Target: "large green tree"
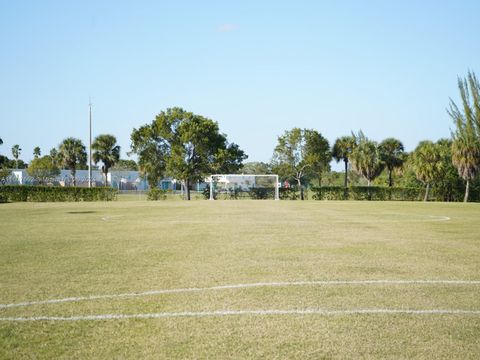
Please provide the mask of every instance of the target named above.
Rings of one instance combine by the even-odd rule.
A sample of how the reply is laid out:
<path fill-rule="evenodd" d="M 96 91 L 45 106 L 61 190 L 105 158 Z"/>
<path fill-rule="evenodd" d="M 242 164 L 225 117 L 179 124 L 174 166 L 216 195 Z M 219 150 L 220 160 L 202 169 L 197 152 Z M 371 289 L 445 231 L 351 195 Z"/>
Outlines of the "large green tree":
<path fill-rule="evenodd" d="M 332 156 L 337 162 L 342 161 L 344 162 L 345 171 L 344 176 L 344 186 L 347 187 L 348 185 L 348 166 L 351 155 L 356 145 L 355 137 L 351 136 L 344 136 L 337 139 L 334 144 L 332 150 Z"/>
<path fill-rule="evenodd" d="M 142 126 L 138 129 L 133 129 L 131 136 L 131 152 L 137 154 L 138 158 L 138 166 L 141 174 L 147 181 L 150 188 L 155 188 L 164 175 L 166 168 L 166 157 L 168 153 L 168 145 L 164 139 L 160 136 L 158 126 L 155 121 L 150 124 Z"/>
<path fill-rule="evenodd" d="M 442 154 L 434 143 L 430 141 L 421 141 L 410 156 L 411 165 L 418 180 L 422 182 L 425 186 L 424 202 L 428 200 L 429 193 L 432 183 L 440 177 L 444 167 L 442 160 Z"/>
<path fill-rule="evenodd" d="M 243 174 L 254 174 L 258 175 L 265 174 L 271 174 L 272 170 L 271 169 L 271 165 L 267 163 L 261 162 L 245 162 L 239 172 Z"/>
<path fill-rule="evenodd" d="M 184 182 L 186 190 L 186 199 L 190 201 L 190 183 L 203 180 L 208 173 L 236 172 L 242 165 L 243 160 L 247 157 L 241 149 L 235 143 L 228 143 L 226 136 L 219 132 L 218 124 L 213 120 L 186 111 L 180 108 L 171 108 L 158 114 L 155 121 L 158 126 L 160 136 L 168 143 L 167 171 L 175 178 Z"/>
<path fill-rule="evenodd" d="M 41 184 L 45 184 L 49 182 L 53 182 L 56 176 L 60 174 L 60 170 L 53 163 L 51 157 L 47 155 L 48 156 L 39 157 L 31 161 L 27 169 L 27 173 L 39 183 Z"/>
<path fill-rule="evenodd" d="M 393 138 L 387 138 L 380 143 L 379 147 L 381 158 L 385 165 L 388 171 L 388 177 L 389 187 L 393 186 L 392 174 L 395 169 L 402 167 L 405 158 L 404 147 L 401 141 L 397 139 Z"/>
<path fill-rule="evenodd" d="M 356 145 L 351 154 L 351 160 L 353 168 L 356 172 L 367 180 L 368 186 L 371 186 L 371 182 L 380 175 L 384 168 L 385 164 L 382 160 L 380 149 L 377 143 L 369 139 L 360 131 L 358 135 L 355 135 Z"/>
<path fill-rule="evenodd" d="M 450 139 L 440 139 L 434 144 L 436 151 L 440 153 L 441 171 L 438 175 L 433 184 L 433 188 L 437 199 L 444 201 L 458 201 L 463 198 L 465 187 L 463 179 L 459 175 L 457 168 L 454 166 L 452 156 L 453 155 L 452 148 L 453 141 Z"/>
<path fill-rule="evenodd" d="M 220 133 L 217 122 L 177 107 L 159 112 L 152 124 L 143 126 L 132 133 L 132 151 L 139 155 L 139 166 L 145 170 L 156 171 L 155 180 L 159 180 L 159 176 L 163 173 L 163 169 L 171 176 L 185 184 L 186 192 L 186 199 L 190 201 L 190 185 L 197 181 L 203 181 L 208 174 L 225 172 L 234 173 L 241 168 L 243 160 L 247 157 L 237 144 L 227 142 L 226 135 Z M 155 162 L 149 158 L 150 153 L 159 161 Z"/>
<path fill-rule="evenodd" d="M 16 168 L 18 168 L 18 164 L 19 158 L 20 155 L 22 150 L 18 144 L 16 144 L 12 147 L 11 152 L 12 150 L 12 156 L 13 156 L 15 160 L 15 164 Z"/>
<path fill-rule="evenodd" d="M 221 173 L 228 174 L 234 174 L 243 168 L 243 161 L 249 157 L 240 148 L 236 143 L 227 143 L 226 135 L 220 134 L 218 141 L 218 147 L 213 159 L 212 166 L 212 171 L 221 174 Z"/>
<path fill-rule="evenodd" d="M 305 145 L 305 160 L 310 165 L 308 170 L 312 175 L 317 177 L 318 181 L 318 186 L 322 186 L 322 174 L 330 170 L 330 162 L 332 159 L 332 154 L 330 150 L 330 146 L 328 140 L 321 135 L 318 131 L 310 129 L 304 129 Z"/>
<path fill-rule="evenodd" d="M 101 161 L 102 165 L 102 171 L 104 175 L 105 182 L 105 186 L 108 186 L 108 173 L 110 168 L 119 160 L 120 156 L 120 147 L 117 143 L 115 136 L 108 134 L 97 135 L 92 144 L 93 153 L 92 158 L 95 164 Z"/>
<path fill-rule="evenodd" d="M 469 72 L 466 79 L 458 78 L 458 86 L 462 103 L 461 109 L 450 99 L 450 106 L 447 111 L 455 125 L 455 129 L 452 134 L 453 141 L 452 146 L 452 160 L 458 171 L 459 175 L 463 178 L 466 183 L 464 198 L 464 202 L 468 201 L 469 195 L 470 183 L 476 176 L 480 169 L 480 84 L 473 72 Z"/>
<path fill-rule="evenodd" d="M 119 159 L 119 160 L 112 168 L 112 170 L 132 171 L 136 171 L 138 170 L 138 166 L 136 162 L 134 160 L 128 159 Z"/>
<path fill-rule="evenodd" d="M 315 174 L 320 178 L 321 172 L 326 169 L 331 158 L 327 141 L 317 131 L 308 129 L 293 128 L 293 129 L 285 131 L 283 135 L 279 136 L 274 152 L 272 162 L 274 170 L 283 178 L 291 178 L 296 181 L 300 192 L 300 199 L 304 201 L 304 190 L 303 186 L 309 175 Z"/>
<path fill-rule="evenodd" d="M 63 140 L 59 147 L 58 153 L 51 151 L 52 156 L 53 155 L 57 157 L 55 158 L 51 156 L 52 163 L 56 164 L 56 161 L 59 160 L 60 164 L 66 168 L 70 170 L 73 186 L 76 186 L 76 169 L 82 168 L 86 166 L 87 158 L 86 148 L 80 139 L 70 137 Z"/>

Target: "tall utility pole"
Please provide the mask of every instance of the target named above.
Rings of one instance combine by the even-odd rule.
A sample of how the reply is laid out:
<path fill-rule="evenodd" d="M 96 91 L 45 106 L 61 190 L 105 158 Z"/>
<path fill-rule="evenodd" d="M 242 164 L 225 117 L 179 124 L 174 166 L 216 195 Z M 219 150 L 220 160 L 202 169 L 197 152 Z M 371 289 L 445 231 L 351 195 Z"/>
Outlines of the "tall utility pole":
<path fill-rule="evenodd" d="M 89 179 L 88 184 L 90 189 L 92 186 L 92 104 L 90 98 L 89 100 Z"/>

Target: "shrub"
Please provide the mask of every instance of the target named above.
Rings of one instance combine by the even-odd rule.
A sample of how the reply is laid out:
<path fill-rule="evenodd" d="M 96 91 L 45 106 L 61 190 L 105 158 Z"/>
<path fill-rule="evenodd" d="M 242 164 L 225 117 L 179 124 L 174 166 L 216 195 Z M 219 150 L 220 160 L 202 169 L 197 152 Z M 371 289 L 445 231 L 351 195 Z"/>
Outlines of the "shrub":
<path fill-rule="evenodd" d="M 152 188 L 148 191 L 147 196 L 147 200 L 155 201 L 160 200 L 165 200 L 167 197 L 166 192 L 168 191 L 157 188 Z"/>
<path fill-rule="evenodd" d="M 11 174 L 11 171 L 9 169 L 5 168 L 0 168 L 0 183 L 1 185 L 5 185 L 7 181 L 7 180 Z"/>
<path fill-rule="evenodd" d="M 244 199 L 248 199 L 248 198 L 256 200 L 269 199 L 274 199 L 275 195 L 275 188 L 262 187 L 252 188 L 247 191 L 243 190 L 239 187 L 232 187 L 225 190 L 220 188 L 219 191 L 215 191 L 214 196 L 214 200 L 220 199 L 225 200 L 229 199 L 231 200 Z M 210 188 L 208 184 L 202 192 L 204 199 L 210 199 Z"/>
<path fill-rule="evenodd" d="M 0 199 L 10 202 L 57 202 L 80 201 L 109 201 L 117 199 L 117 190 L 112 188 L 98 187 L 91 188 L 69 187 L 37 186 L 25 185 L 5 185 L 0 187 Z"/>
<path fill-rule="evenodd" d="M 300 197 L 299 196 L 295 188 L 291 187 L 289 188 L 280 188 L 279 191 L 279 196 L 281 200 L 296 200 Z"/>
<path fill-rule="evenodd" d="M 314 200 L 348 200 L 348 188 L 337 186 L 328 186 L 326 187 L 312 187 L 313 196 L 312 196 Z"/>
<path fill-rule="evenodd" d="M 235 200 L 240 198 L 242 194 L 242 189 L 239 187 L 235 186 L 230 188 L 227 190 L 227 195 L 229 199 Z"/>
<path fill-rule="evenodd" d="M 275 193 L 275 189 L 271 188 L 267 188 L 259 187 L 257 188 L 251 188 L 249 194 L 251 199 L 257 200 L 264 199 L 274 199 Z"/>
<path fill-rule="evenodd" d="M 48 155 L 40 158 L 37 158 L 31 161 L 27 169 L 28 174 L 35 179 L 35 181 L 41 184 L 46 184 L 53 181 L 56 176 L 60 174 L 60 170 L 55 164 L 52 158 Z"/>
<path fill-rule="evenodd" d="M 417 201 L 422 199 L 423 189 L 415 188 L 386 187 L 374 186 L 369 187 L 365 186 L 356 186 L 347 188 L 339 186 L 328 186 L 326 187 L 313 187 L 312 190 L 314 192 L 313 199 L 318 200 L 371 200 L 380 201 L 385 200 L 408 201 Z"/>

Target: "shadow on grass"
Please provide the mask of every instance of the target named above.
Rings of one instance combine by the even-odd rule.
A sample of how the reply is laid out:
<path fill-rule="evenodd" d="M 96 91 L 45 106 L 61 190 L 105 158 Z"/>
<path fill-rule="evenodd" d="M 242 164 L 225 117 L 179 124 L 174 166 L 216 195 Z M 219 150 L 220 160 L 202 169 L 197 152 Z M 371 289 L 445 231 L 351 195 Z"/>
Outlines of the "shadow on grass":
<path fill-rule="evenodd" d="M 96 213 L 96 211 L 71 211 L 66 213 L 70 214 L 87 214 Z"/>

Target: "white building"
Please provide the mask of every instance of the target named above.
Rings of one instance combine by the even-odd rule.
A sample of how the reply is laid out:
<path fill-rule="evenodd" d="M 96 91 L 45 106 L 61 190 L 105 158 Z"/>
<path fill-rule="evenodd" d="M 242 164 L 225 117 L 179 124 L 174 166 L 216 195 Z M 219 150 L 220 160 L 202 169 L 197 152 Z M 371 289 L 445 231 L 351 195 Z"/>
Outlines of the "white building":
<path fill-rule="evenodd" d="M 109 186 L 122 190 L 147 190 L 148 186 L 146 180 L 142 179 L 138 171 L 121 171 L 113 170 L 108 173 L 107 181 L 108 179 Z M 25 169 L 14 169 L 6 182 L 9 184 L 32 185 L 36 183 L 35 179 L 31 177 Z M 71 186 L 73 183 L 70 170 L 60 170 L 60 174 L 54 177 L 50 182 L 53 184 L 61 186 Z M 75 177 L 77 186 L 82 187 L 87 187 L 89 182 L 89 175 L 88 170 L 77 170 Z M 92 170 L 92 182 L 93 186 L 102 186 L 104 183 L 104 178 L 103 173 L 99 170 Z"/>

